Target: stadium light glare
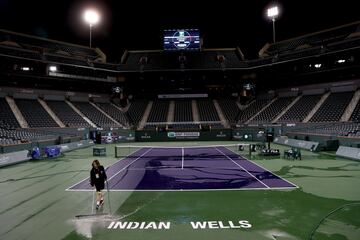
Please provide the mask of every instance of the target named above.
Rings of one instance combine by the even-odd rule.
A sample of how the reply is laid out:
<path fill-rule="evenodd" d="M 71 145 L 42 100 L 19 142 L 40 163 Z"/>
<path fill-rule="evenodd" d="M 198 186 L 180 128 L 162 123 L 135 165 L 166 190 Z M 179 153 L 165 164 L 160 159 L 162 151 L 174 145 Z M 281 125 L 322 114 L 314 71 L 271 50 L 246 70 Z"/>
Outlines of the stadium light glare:
<path fill-rule="evenodd" d="M 339 63 L 345 63 L 347 61 L 344 59 L 340 59 L 336 62 Z"/>
<path fill-rule="evenodd" d="M 97 24 L 100 20 L 100 16 L 98 12 L 92 9 L 89 9 L 85 11 L 83 17 L 84 15 L 84 18 L 85 22 L 89 24 L 90 30 L 90 34 L 89 43 L 90 49 L 92 46 L 92 27 Z"/>
<path fill-rule="evenodd" d="M 93 25 L 97 24 L 99 22 L 100 18 L 100 17 L 97 11 L 90 9 L 89 9 L 85 11 L 84 15 L 84 19 L 88 24 Z"/>
<path fill-rule="evenodd" d="M 30 71 L 30 67 L 27 67 L 25 66 L 20 68 L 22 69 L 20 70 L 25 71 Z"/>
<path fill-rule="evenodd" d="M 276 39 L 275 36 L 275 23 L 277 16 L 278 18 L 279 12 L 279 7 L 277 6 L 273 6 L 267 9 L 267 13 L 268 19 L 269 17 L 272 21 L 273 33 L 273 42 L 274 44 Z"/>
<path fill-rule="evenodd" d="M 49 66 L 49 71 L 53 72 L 57 72 L 57 66 L 51 65 L 53 66 Z"/>
<path fill-rule="evenodd" d="M 316 64 L 314 64 L 314 67 L 317 68 L 321 68 L 322 64 L 320 63 Z"/>
<path fill-rule="evenodd" d="M 274 7 L 270 7 L 267 11 L 267 16 L 272 19 L 276 18 L 279 14 L 279 10 L 277 6 L 272 6 Z"/>

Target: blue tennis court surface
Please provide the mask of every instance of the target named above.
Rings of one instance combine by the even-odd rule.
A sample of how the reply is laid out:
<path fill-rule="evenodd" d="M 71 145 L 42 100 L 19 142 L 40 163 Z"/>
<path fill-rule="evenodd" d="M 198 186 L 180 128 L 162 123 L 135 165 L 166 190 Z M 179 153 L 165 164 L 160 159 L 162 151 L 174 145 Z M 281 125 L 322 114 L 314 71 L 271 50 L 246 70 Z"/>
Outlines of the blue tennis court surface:
<path fill-rule="evenodd" d="M 214 190 L 237 189 L 287 189 L 296 188 L 297 186 L 237 154 L 224 146 L 216 147 L 168 147 L 164 148 L 158 147 L 143 147 L 111 165 L 107 170 L 109 189 L 114 190 L 141 190 L 146 191 L 157 190 Z M 68 190 L 81 191 L 92 190 L 88 178 L 70 187 Z"/>

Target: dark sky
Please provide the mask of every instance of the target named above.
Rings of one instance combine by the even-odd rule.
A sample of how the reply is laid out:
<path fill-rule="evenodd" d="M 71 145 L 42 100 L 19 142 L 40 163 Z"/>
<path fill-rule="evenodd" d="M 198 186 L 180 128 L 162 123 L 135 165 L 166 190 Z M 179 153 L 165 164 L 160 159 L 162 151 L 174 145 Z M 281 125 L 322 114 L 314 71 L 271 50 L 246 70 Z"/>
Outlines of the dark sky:
<path fill-rule="evenodd" d="M 0 28 L 49 38 L 84 45 L 88 45 L 88 27 L 82 20 L 82 13 L 86 6 L 96 6 L 101 10 L 102 22 L 94 28 L 93 44 L 103 50 L 110 62 L 119 62 L 124 50 L 162 49 L 162 30 L 169 28 L 199 28 L 204 41 L 204 48 L 222 48 L 239 46 L 247 58 L 254 58 L 261 47 L 272 40 L 272 26 L 270 21 L 265 18 L 265 8 L 274 1 L 252 0 L 205 0 L 201 1 L 193 0 L 184 1 L 142 0 L 101 0 L 80 0 L 76 1 L 62 0 L 0 0 Z M 338 1 L 334 0 L 323 1 L 313 0 L 277 0 L 281 7 L 281 15 L 276 24 L 276 31 L 277 41 L 359 20 L 360 16 L 356 2 L 347 0 Z"/>

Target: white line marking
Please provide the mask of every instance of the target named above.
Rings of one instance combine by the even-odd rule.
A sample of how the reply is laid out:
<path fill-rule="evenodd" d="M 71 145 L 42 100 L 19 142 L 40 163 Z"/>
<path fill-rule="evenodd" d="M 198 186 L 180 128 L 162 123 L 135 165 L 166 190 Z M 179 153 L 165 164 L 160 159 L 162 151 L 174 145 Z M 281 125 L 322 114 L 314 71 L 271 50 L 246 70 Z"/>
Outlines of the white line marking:
<path fill-rule="evenodd" d="M 245 171 L 254 178 L 266 187 L 269 188 L 270 188 L 269 186 L 264 183 L 255 176 L 248 171 L 243 167 L 237 163 L 231 158 L 224 153 L 220 150 L 217 148 L 215 148 L 216 150 L 222 154 L 227 158 L 233 162 L 235 164 Z"/>
<path fill-rule="evenodd" d="M 233 188 L 225 189 L 227 188 L 221 189 L 148 189 L 144 190 L 138 189 L 109 189 L 109 191 L 118 192 L 155 192 L 153 191 L 162 192 L 178 192 L 176 191 L 183 192 L 185 191 L 192 192 L 215 191 L 242 191 L 247 190 L 245 191 L 260 190 L 292 190 L 295 188 L 293 187 L 280 187 L 268 188 L 262 187 L 260 188 Z M 81 192 L 85 192 L 94 191 L 90 189 L 68 189 L 70 190 L 65 190 L 68 191 Z"/>
<path fill-rule="evenodd" d="M 125 157 L 118 160 L 112 164 L 106 167 L 105 168 L 106 172 L 107 170 L 107 169 L 121 161 L 129 157 L 133 154 L 134 154 L 143 149 L 145 148 L 141 148 L 136 151 Z M 71 187 L 72 188 L 77 185 L 89 178 L 90 177 L 83 179 L 80 181 L 74 184 L 66 189 L 64 190 L 68 191 L 71 191 Z M 90 173 L 90 170 L 89 171 Z"/>
<path fill-rule="evenodd" d="M 111 177 L 108 179 L 107 180 L 108 182 L 116 176 L 125 169 L 138 160 L 143 156 L 152 150 L 152 148 L 151 148 L 145 152 L 130 163 L 128 164 L 116 173 Z"/>
<path fill-rule="evenodd" d="M 185 168 L 184 167 L 184 147 L 182 147 L 182 164 L 181 169 Z"/>
<path fill-rule="evenodd" d="M 279 178 L 292 185 L 296 187 L 296 188 L 300 188 L 300 187 L 293 183 L 283 178 L 269 170 L 262 166 L 258 164 L 253 161 L 250 160 L 244 156 L 237 153 L 230 149 L 227 149 L 232 152 L 240 157 L 240 156 L 246 160 L 250 162 L 267 171 L 271 173 Z M 277 188 L 273 188 L 271 189 L 275 189 Z"/>

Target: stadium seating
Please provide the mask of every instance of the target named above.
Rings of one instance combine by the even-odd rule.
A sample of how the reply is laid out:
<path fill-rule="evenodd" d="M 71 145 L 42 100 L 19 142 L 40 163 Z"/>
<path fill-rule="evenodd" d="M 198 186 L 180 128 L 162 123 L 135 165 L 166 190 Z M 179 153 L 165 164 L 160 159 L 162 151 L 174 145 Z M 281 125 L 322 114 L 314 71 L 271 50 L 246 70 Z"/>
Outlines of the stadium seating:
<path fill-rule="evenodd" d="M 310 120 L 310 122 L 335 122 L 340 120 L 346 108 L 351 100 L 354 93 L 355 92 L 341 92 L 337 93 L 331 93 L 329 96 L 314 115 Z"/>
<path fill-rule="evenodd" d="M 148 118 L 148 122 L 165 122 L 167 121 L 167 117 L 169 106 L 169 101 L 163 100 L 158 100 L 154 101 Z"/>
<path fill-rule="evenodd" d="M 211 99 L 198 99 L 197 102 L 198 109 L 199 113 L 200 121 L 220 121 L 218 114 L 213 103 Z"/>
<path fill-rule="evenodd" d="M 253 123 L 266 123 L 270 122 L 275 119 L 275 117 L 281 113 L 294 99 L 293 97 L 284 97 L 276 99 L 274 102 L 273 102 L 265 109 L 250 122 Z"/>
<path fill-rule="evenodd" d="M 33 141 L 39 141 L 52 139 L 56 139 L 58 137 L 55 135 L 44 133 L 37 131 L 24 129 L 18 130 L 13 130 L 0 128 L 0 145 L 11 145 L 30 142 Z"/>
<path fill-rule="evenodd" d="M 46 127 L 59 127 L 57 124 L 50 116 L 38 101 L 33 99 L 15 99 L 16 104 L 29 125 L 29 127 L 35 128 Z"/>
<path fill-rule="evenodd" d="M 59 55 L 83 57 L 85 59 L 89 59 L 94 60 L 99 58 L 99 54 L 93 49 L 87 47 L 51 40 L 43 38 L 35 37 L 23 34 L 19 34 L 17 33 L 4 30 L 0 30 L 0 42 L 5 41 L 10 41 L 18 44 L 20 48 L 36 51 L 40 53 L 50 53 Z"/>
<path fill-rule="evenodd" d="M 237 117 L 240 111 L 239 107 L 237 105 L 235 100 L 227 99 L 219 99 L 218 102 L 226 118 L 230 123 L 234 123 L 236 121 L 236 117 Z"/>
<path fill-rule="evenodd" d="M 109 103 L 96 103 L 97 107 L 98 106 L 105 112 L 114 119 L 123 125 L 126 126 L 130 123 L 129 122 L 125 113 L 122 112 L 118 109 Z"/>
<path fill-rule="evenodd" d="M 76 108 L 77 108 L 87 117 L 95 124 L 100 127 L 107 127 L 116 126 L 115 122 L 114 122 L 102 113 L 88 102 L 72 102 Z"/>
<path fill-rule="evenodd" d="M 247 108 L 239 112 L 239 116 L 237 116 L 238 122 L 240 123 L 244 123 L 257 113 L 265 106 L 271 101 L 271 99 L 265 98 L 263 99 L 258 99 L 254 102 L 250 104 Z"/>
<path fill-rule="evenodd" d="M 176 102 L 175 100 L 174 117 L 174 122 L 189 122 L 193 121 L 192 110 L 191 100 L 182 100 L 184 101 L 177 100 Z"/>
<path fill-rule="evenodd" d="M 356 122 L 360 122 L 360 101 L 359 101 L 356 106 L 350 118 L 351 121 Z"/>
<path fill-rule="evenodd" d="M 355 123 L 347 122 L 349 123 L 343 122 L 338 122 L 336 123 L 326 124 L 322 125 L 318 125 L 310 127 L 308 127 L 293 131 L 294 132 L 308 133 L 321 135 L 338 136 L 356 137 L 360 137 L 360 125 L 359 123 Z"/>
<path fill-rule="evenodd" d="M 283 56 L 295 54 L 300 55 L 296 57 L 298 57 L 319 53 L 325 49 L 330 49 L 334 44 L 338 44 L 345 41 L 349 43 L 348 37 L 353 33 L 357 32 L 359 24 L 357 23 L 353 23 L 346 25 L 310 34 L 270 44 L 265 46 L 261 52 L 260 57 L 273 56 L 277 56 L 281 58 Z M 329 48 L 326 47 L 329 46 Z M 301 55 L 298 54 L 301 53 Z"/>
<path fill-rule="evenodd" d="M 79 115 L 65 102 L 63 101 L 47 101 L 47 104 L 61 121 L 68 127 L 89 127 L 90 125 Z"/>
<path fill-rule="evenodd" d="M 130 122 L 134 125 L 137 126 L 139 122 L 140 122 L 142 118 L 146 108 L 148 104 L 148 101 L 146 100 L 134 100 L 136 101 L 132 101 L 128 109 L 127 114 L 128 117 Z"/>
<path fill-rule="evenodd" d="M 302 122 L 305 118 L 315 106 L 317 104 L 321 97 L 321 95 L 304 95 L 277 121 L 281 123 L 290 122 Z"/>
<path fill-rule="evenodd" d="M 19 128 L 20 128 L 20 126 L 11 109 L 5 99 L 6 98 L 0 98 L 0 128 L 10 129 Z"/>

